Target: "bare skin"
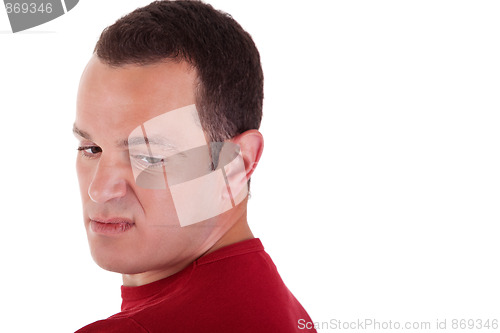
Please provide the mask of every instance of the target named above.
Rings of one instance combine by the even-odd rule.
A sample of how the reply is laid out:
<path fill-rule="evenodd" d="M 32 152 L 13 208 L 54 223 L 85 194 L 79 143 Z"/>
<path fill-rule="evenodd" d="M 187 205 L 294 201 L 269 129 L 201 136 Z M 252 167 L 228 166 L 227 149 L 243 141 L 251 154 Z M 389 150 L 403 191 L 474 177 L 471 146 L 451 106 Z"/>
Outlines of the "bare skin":
<path fill-rule="evenodd" d="M 195 103 L 196 72 L 185 62 L 167 62 L 145 66 L 130 65 L 112 68 L 93 57 L 84 71 L 79 87 L 75 131 L 81 150 L 77 158 L 77 171 L 82 200 L 84 222 L 92 256 L 98 265 L 105 269 L 123 274 L 124 286 L 139 286 L 162 279 L 178 272 L 200 257 L 228 245 L 254 237 L 247 223 L 247 198 L 235 207 L 218 216 L 181 228 L 175 210 L 170 189 L 158 190 L 141 188 L 136 184 L 130 165 L 127 147 L 120 146 L 120 142 L 126 142 L 129 133 L 147 120 L 169 111 Z M 239 145 L 244 163 L 244 178 L 249 179 L 260 158 L 263 147 L 262 135 L 257 130 L 250 130 L 230 140 Z M 110 222 L 128 226 L 125 232 L 103 233 L 98 226 L 109 226 Z"/>
<path fill-rule="evenodd" d="M 223 247 L 245 240 L 255 238 L 247 222 L 246 213 L 246 202 L 238 210 L 241 215 L 227 231 L 227 232 L 222 235 L 206 252 L 201 254 L 197 259 L 202 257 Z M 154 272 L 147 272 L 139 274 L 122 274 L 123 282 L 123 286 L 140 286 L 165 278 L 176 273 L 189 265 L 193 261 L 187 260 L 184 264 L 170 270 L 165 270 Z"/>

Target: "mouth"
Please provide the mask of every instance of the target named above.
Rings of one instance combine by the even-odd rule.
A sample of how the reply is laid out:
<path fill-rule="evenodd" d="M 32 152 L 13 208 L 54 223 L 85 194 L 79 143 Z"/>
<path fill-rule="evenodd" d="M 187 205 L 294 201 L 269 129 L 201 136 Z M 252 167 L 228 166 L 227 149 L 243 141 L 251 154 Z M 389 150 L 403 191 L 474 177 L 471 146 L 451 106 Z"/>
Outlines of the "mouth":
<path fill-rule="evenodd" d="M 107 235 L 115 235 L 123 233 L 131 229 L 135 224 L 130 220 L 123 218 L 99 219 L 101 218 L 90 218 L 90 226 L 93 232 L 98 234 Z"/>

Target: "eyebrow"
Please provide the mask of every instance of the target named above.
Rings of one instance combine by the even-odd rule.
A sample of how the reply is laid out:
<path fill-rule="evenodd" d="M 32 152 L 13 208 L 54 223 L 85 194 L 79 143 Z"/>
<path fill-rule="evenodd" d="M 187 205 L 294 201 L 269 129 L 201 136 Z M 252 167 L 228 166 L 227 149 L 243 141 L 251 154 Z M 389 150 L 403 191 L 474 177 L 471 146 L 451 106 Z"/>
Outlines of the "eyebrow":
<path fill-rule="evenodd" d="M 120 144 L 128 147 L 147 144 L 154 145 L 164 146 L 165 147 L 172 150 L 177 150 L 177 147 L 173 144 L 167 139 L 161 136 L 153 135 L 155 136 L 149 136 L 145 137 L 141 136 L 136 137 L 132 137 L 127 140 L 125 140 Z"/>
<path fill-rule="evenodd" d="M 156 145 L 163 146 L 170 150 L 174 150 L 177 151 L 177 147 L 168 140 L 162 136 L 154 135 L 155 136 L 145 137 L 141 136 L 137 137 L 132 137 L 128 139 L 120 140 L 117 142 L 117 146 L 120 147 L 127 148 L 132 146 L 136 146 L 146 144 Z M 73 133 L 81 137 L 90 141 L 93 141 L 90 134 L 80 129 L 74 123 L 73 128 Z"/>
<path fill-rule="evenodd" d="M 80 130 L 74 123 L 73 128 L 73 132 L 74 134 L 91 141 L 94 141 L 91 138 L 91 137 L 87 132 Z"/>

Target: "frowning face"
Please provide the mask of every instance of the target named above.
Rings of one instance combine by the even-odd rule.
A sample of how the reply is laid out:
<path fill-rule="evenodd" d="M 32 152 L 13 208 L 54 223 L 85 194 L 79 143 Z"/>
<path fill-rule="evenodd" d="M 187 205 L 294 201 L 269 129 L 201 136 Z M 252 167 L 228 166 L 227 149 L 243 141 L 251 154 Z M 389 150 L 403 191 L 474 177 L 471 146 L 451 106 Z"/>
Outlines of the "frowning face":
<path fill-rule="evenodd" d="M 79 153 L 77 159 L 77 170 L 83 206 L 84 222 L 93 259 L 103 268 L 125 274 L 138 274 L 161 275 L 168 271 L 177 271 L 207 251 L 227 230 L 222 215 L 246 196 L 246 188 L 227 181 L 241 168 L 234 146 L 230 146 L 229 159 L 214 172 L 210 146 L 200 125 L 195 106 L 196 71 L 184 62 L 171 62 L 142 66 L 109 67 L 94 57 L 89 63 L 81 79 L 78 95 L 75 133 L 79 141 Z"/>

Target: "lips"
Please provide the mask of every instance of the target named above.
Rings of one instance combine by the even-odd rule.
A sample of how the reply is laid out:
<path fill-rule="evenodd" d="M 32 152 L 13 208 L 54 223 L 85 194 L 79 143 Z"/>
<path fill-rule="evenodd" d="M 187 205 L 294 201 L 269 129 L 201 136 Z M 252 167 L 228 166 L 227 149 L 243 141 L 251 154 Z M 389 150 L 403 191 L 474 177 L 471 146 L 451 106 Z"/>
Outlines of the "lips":
<path fill-rule="evenodd" d="M 115 235 L 123 233 L 131 229 L 135 224 L 131 220 L 123 218 L 112 218 L 108 219 L 94 218 L 90 218 L 90 226 L 93 232 L 98 234 L 109 235 Z"/>

